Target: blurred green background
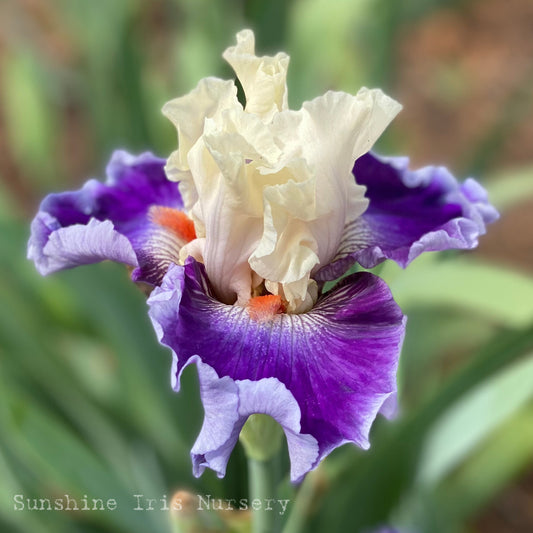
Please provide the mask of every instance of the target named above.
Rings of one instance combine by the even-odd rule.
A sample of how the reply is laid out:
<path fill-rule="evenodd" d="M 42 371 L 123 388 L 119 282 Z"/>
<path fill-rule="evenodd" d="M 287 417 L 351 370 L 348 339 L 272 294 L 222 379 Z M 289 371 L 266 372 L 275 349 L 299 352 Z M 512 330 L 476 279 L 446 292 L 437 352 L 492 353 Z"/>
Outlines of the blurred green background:
<path fill-rule="evenodd" d="M 459 178 L 473 175 L 484 183 L 503 216 L 475 252 L 423 256 L 404 272 L 388 264 L 380 270 L 409 319 L 399 379 L 403 414 L 394 424 L 379 420 L 372 433 L 372 449 L 366 453 L 348 445 L 338 450 L 297 489 L 285 481 L 280 492 L 291 500 L 287 531 L 359 531 L 388 522 L 413 533 L 484 532 L 533 532 L 533 235 L 533 157 L 530 144 L 533 137 L 533 5 L 530 0 L 334 0 L 138 0 L 0 0 L 0 530 L 10 532 L 180 532 L 167 512 L 135 512 L 134 493 L 157 499 L 181 489 L 226 498 L 247 497 L 245 460 L 239 446 L 234 452 L 224 481 L 207 472 L 199 481 L 192 477 L 188 453 L 203 420 L 194 370 L 187 371 L 179 396 L 169 390 L 170 354 L 158 346 L 147 317 L 145 299 L 118 265 L 101 264 L 41 279 L 24 256 L 31 218 L 45 193 L 77 187 L 91 176 L 101 176 L 113 148 L 169 154 L 176 144 L 175 130 L 159 113 L 164 102 L 193 88 L 202 76 L 232 76 L 220 56 L 240 28 L 253 27 L 260 55 L 283 50 L 292 55 L 288 80 L 291 108 L 331 88 L 354 93 L 363 85 L 382 88 L 404 104 L 404 110 L 378 145 L 378 152 L 410 154 L 413 165 L 446 164 Z M 65 495 L 118 499 L 117 511 L 71 512 L 14 511 L 13 494 L 35 499 Z M 205 530 L 225 530 L 218 517 L 205 515 Z M 246 530 L 236 517 L 230 517 L 233 530 Z"/>

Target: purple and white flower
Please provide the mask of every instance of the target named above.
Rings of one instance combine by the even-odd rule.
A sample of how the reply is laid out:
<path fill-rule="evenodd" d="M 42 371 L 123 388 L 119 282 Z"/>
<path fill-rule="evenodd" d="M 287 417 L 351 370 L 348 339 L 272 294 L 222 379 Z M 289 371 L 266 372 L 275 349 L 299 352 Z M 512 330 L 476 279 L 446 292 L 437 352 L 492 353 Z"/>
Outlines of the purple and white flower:
<path fill-rule="evenodd" d="M 460 185 L 445 168 L 429 167 L 411 172 L 405 158 L 382 158 L 367 152 L 401 107 L 379 90 L 362 89 L 356 96 L 331 91 L 293 111 L 287 108 L 286 74 L 289 56 L 255 57 L 253 33 L 246 30 L 237 35 L 237 45 L 223 53 L 242 83 L 247 106 L 239 104 L 235 83 L 214 78 L 203 79 L 190 94 L 167 103 L 163 110 L 178 129 L 179 147 L 166 162 L 148 153 L 136 157 L 120 150 L 110 160 L 105 185 L 92 179 L 79 191 L 48 195 L 33 222 L 28 254 L 42 274 L 108 259 L 133 266 L 132 278 L 155 286 L 148 300 L 149 312 L 160 342 L 173 350 L 172 385 L 178 391 L 182 369 L 191 364 L 197 365 L 205 417 L 201 432 L 191 452 L 196 476 L 208 466 L 223 477 L 229 457 L 247 417 L 256 412 L 272 416 L 281 426 L 288 440 L 292 481 L 299 481 L 331 451 L 347 441 L 367 449 L 370 428 L 379 411 L 389 417 L 395 410 L 396 372 L 406 321 L 384 281 L 367 271 L 350 275 L 325 292 L 324 283 L 341 277 L 355 262 L 368 269 L 389 258 L 404 266 L 424 251 L 474 248 L 487 223 L 498 218 L 482 187 L 471 179 Z"/>

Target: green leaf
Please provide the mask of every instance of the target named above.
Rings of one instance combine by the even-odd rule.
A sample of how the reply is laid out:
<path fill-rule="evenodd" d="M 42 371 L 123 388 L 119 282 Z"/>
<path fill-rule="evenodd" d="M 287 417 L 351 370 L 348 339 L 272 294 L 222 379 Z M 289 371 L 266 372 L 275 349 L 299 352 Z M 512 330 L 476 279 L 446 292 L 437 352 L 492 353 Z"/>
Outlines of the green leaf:
<path fill-rule="evenodd" d="M 455 258 L 437 261 L 431 255 L 416 259 L 404 272 L 394 263 L 387 263 L 381 275 L 389 283 L 395 299 L 408 315 L 409 308 L 418 305 L 429 305 L 448 306 L 465 309 L 508 327 L 521 328 L 533 322 L 533 280 L 527 276 L 503 267 L 494 266 L 482 263 L 471 258 Z"/>
<path fill-rule="evenodd" d="M 115 530 L 143 533 L 147 531 L 163 532 L 166 530 L 154 527 L 154 517 L 148 513 L 132 513 L 132 487 L 122 484 L 115 476 L 112 469 L 107 466 L 91 451 L 89 447 L 74 434 L 55 416 L 39 407 L 35 402 L 31 402 L 23 395 L 19 395 L 15 388 L 3 383 L 2 388 L 5 395 L 0 410 L 0 425 L 10 451 L 18 456 L 31 470 L 33 475 L 47 482 L 41 486 L 41 493 L 36 497 L 51 498 L 66 494 L 79 499 L 85 494 L 90 498 L 116 499 L 119 507 L 113 512 L 97 511 L 90 517 L 97 522 L 102 522 L 115 527 Z"/>
<path fill-rule="evenodd" d="M 344 90 L 352 94 L 368 81 L 367 73 L 370 68 L 368 56 L 374 52 L 368 39 L 378 38 L 376 33 L 368 29 L 371 2 L 367 0 L 340 0 L 333 2 L 326 0 L 310 0 L 306 2 L 296 2 L 292 10 L 291 24 L 287 51 L 291 56 L 291 65 L 288 72 L 288 82 L 290 107 L 296 109 L 301 105 L 302 101 L 314 98 L 333 86 L 338 90 Z"/>
<path fill-rule="evenodd" d="M 408 325 L 402 351 L 398 378 L 399 394 L 404 411 L 408 411 L 419 406 L 434 394 L 447 378 L 447 374 L 443 369 L 454 368 L 492 338 L 494 334 L 494 326 L 483 317 L 474 315 L 467 310 L 429 305 L 408 308 Z"/>
<path fill-rule="evenodd" d="M 533 167 L 523 167 L 517 169 L 507 170 L 496 176 L 491 177 L 486 183 L 490 201 L 500 210 L 505 210 L 517 203 L 524 201 L 528 198 L 533 197 Z"/>
<path fill-rule="evenodd" d="M 4 113 L 4 126 L 11 150 L 21 170 L 33 178 L 33 187 L 39 187 L 43 190 L 57 179 L 57 160 L 49 156 L 57 150 L 57 122 L 52 110 L 50 98 L 46 93 L 47 86 L 52 80 L 46 76 L 41 62 L 24 46 L 16 55 L 5 54 L 0 69 L 0 88 L 1 102 Z"/>
<path fill-rule="evenodd" d="M 14 470 L 11 466 L 11 464 L 0 446 L 0 515 L 4 521 L 10 525 L 9 531 L 30 531 L 36 533 L 48 533 L 52 527 L 53 531 L 58 533 L 67 532 L 65 516 L 58 513 L 50 517 L 46 524 L 39 518 L 38 514 L 34 514 L 26 512 L 15 511 L 14 506 L 14 496 L 24 494 L 24 489 L 18 478 L 20 472 Z"/>
<path fill-rule="evenodd" d="M 533 405 L 529 404 L 506 421 L 482 446 L 478 447 L 466 463 L 440 486 L 434 495 L 443 518 L 461 523 L 470 518 L 484 506 L 488 504 L 495 496 L 530 464 L 533 458 Z"/>
<path fill-rule="evenodd" d="M 499 426 L 533 397 L 533 354 L 483 383 L 455 404 L 438 420 L 425 444 L 420 462 L 417 482 L 423 484 L 432 484 L 436 483 L 468 456 L 485 439 Z"/>

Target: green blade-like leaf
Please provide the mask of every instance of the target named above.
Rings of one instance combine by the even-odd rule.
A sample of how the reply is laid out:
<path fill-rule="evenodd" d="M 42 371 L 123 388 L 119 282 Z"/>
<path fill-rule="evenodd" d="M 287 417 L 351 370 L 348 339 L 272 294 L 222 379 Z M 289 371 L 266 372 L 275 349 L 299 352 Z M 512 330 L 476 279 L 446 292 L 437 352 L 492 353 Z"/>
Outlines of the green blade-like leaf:
<path fill-rule="evenodd" d="M 533 197 L 533 167 L 525 167 L 517 169 L 507 170 L 493 177 L 487 183 L 487 188 L 491 202 L 500 210 L 505 210 L 513 205 Z"/>
<path fill-rule="evenodd" d="M 464 258 L 456 258 L 438 261 L 432 255 L 427 254 L 415 260 L 404 272 L 393 263 L 387 263 L 381 274 L 389 283 L 394 296 L 399 305 L 408 313 L 409 308 L 415 305 L 428 305 L 449 306 L 468 310 L 508 327 L 519 328 L 526 326 L 533 321 L 533 280 L 527 276 L 503 267 L 499 267 Z"/>
<path fill-rule="evenodd" d="M 438 420 L 425 444 L 420 462 L 417 482 L 423 484 L 435 484 L 452 469 L 459 464 L 487 437 L 508 418 L 533 397 L 533 354 L 483 383 L 454 405 Z"/>

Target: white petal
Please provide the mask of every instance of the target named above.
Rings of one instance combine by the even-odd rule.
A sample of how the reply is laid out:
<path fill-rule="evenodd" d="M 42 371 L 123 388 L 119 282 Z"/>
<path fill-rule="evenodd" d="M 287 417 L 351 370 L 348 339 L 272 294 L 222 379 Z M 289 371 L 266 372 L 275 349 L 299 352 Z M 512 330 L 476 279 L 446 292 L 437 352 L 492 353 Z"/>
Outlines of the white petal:
<path fill-rule="evenodd" d="M 266 125 L 255 115 L 232 110 L 221 115 L 218 120 L 206 120 L 204 140 L 224 182 L 224 193 L 219 190 L 211 205 L 222 200 L 224 204 L 219 213 L 219 218 L 222 213 L 233 238 L 238 237 L 245 246 L 236 247 L 234 243 L 226 249 L 219 244 L 210 259 L 220 263 L 233 263 L 233 268 L 246 275 L 249 283 L 249 267 L 262 278 L 291 285 L 284 288 L 285 297 L 289 302 L 291 309 L 306 299 L 309 274 L 318 261 L 316 253 L 316 243 L 305 222 L 316 219 L 315 180 L 304 160 L 294 153 L 280 150 L 278 140 L 272 134 L 270 126 Z M 227 272 L 224 277 L 216 276 L 216 283 L 228 283 Z M 220 219 L 215 230 L 220 236 L 221 226 Z M 211 184 L 206 190 L 207 194 L 216 190 Z"/>
<path fill-rule="evenodd" d="M 364 187 L 357 185 L 351 172 L 355 160 L 369 150 L 388 124 L 402 107 L 379 90 L 362 89 L 356 96 L 333 91 L 304 104 L 299 111 L 288 111 L 287 106 L 286 74 L 289 58 L 281 53 L 273 57 L 255 57 L 253 32 L 246 30 L 237 34 L 237 45 L 225 50 L 224 57 L 233 67 L 243 86 L 247 101 L 245 111 L 237 101 L 234 84 L 213 78 L 204 79 L 190 94 L 166 104 L 163 111 L 177 127 L 180 145 L 167 162 L 167 171 L 170 178 L 180 180 L 180 189 L 199 238 L 182 248 L 181 261 L 189 254 L 204 262 L 209 278 L 221 301 L 244 305 L 264 279 L 267 290 L 283 296 L 291 312 L 305 311 L 316 299 L 316 286 L 311 278 L 316 269 L 332 260 L 337 250 L 344 226 L 362 214 L 368 205 Z"/>
<path fill-rule="evenodd" d="M 304 299 L 310 272 L 319 261 L 317 253 L 317 244 L 307 222 L 314 220 L 316 216 L 315 178 L 311 177 L 307 180 L 299 183 L 292 180 L 266 188 L 264 192 L 264 228 L 262 238 L 249 260 L 252 269 L 265 279 L 275 282 L 287 283 L 302 282 L 298 286 L 304 292 L 296 295 L 297 298 Z M 299 292 L 297 288 L 290 292 Z"/>
<path fill-rule="evenodd" d="M 204 139 L 205 143 L 222 174 L 232 196 L 232 203 L 244 212 L 254 216 L 262 217 L 263 211 L 263 190 L 267 185 L 278 183 L 277 178 L 262 174 L 258 166 L 271 168 L 276 166 L 283 154 L 269 128 L 255 115 L 239 111 L 229 110 L 218 123 L 210 120 L 206 121 Z"/>
<path fill-rule="evenodd" d="M 190 152 L 188 159 L 192 175 L 194 176 L 199 198 L 193 210 L 200 215 L 205 229 L 205 239 L 201 247 L 202 257 L 209 278 L 220 300 L 226 303 L 234 303 L 236 299 L 244 304 L 251 298 L 252 282 L 252 272 L 247 260 L 255 247 L 262 230 L 262 220 L 260 216 L 251 216 L 240 208 L 240 202 L 236 201 L 235 188 L 229 187 L 225 177 L 201 137 Z M 193 241 L 182 250 L 182 259 L 189 253 L 198 258 L 198 245 Z"/>
<path fill-rule="evenodd" d="M 356 97 L 343 93 L 329 93 L 303 105 L 300 111 L 279 113 L 274 117 L 272 128 L 286 155 L 301 156 L 306 164 L 297 174 L 305 178 L 300 183 L 290 180 L 283 184 L 266 188 L 264 192 L 264 231 L 261 241 L 249 260 L 253 270 L 270 282 L 281 283 L 290 306 L 296 306 L 298 301 L 304 300 L 307 283 L 313 270 L 329 262 L 337 250 L 345 223 L 360 216 L 369 204 L 364 195 L 364 187 L 357 186 L 351 172 L 355 159 L 367 151 L 399 110 L 400 106 L 381 92 L 362 89 Z"/>
<path fill-rule="evenodd" d="M 306 312 L 312 308 L 318 299 L 318 284 L 313 280 L 302 280 L 292 283 L 282 284 L 265 280 L 265 286 L 268 291 L 276 295 L 281 295 L 284 300 L 287 301 L 287 312 L 297 314 Z"/>
<path fill-rule="evenodd" d="M 170 119 L 177 129 L 179 141 L 179 148 L 170 155 L 165 169 L 168 177 L 174 181 L 179 181 L 180 192 L 183 198 L 186 210 L 191 211 L 198 198 L 195 184 L 191 175 L 187 159 L 188 153 L 203 133 L 205 119 L 215 116 L 224 110 L 233 107 L 241 107 L 237 99 L 236 87 L 232 81 L 227 81 L 215 78 L 205 78 L 200 81 L 195 89 L 186 95 L 167 102 L 162 109 L 163 114 Z"/>
<path fill-rule="evenodd" d="M 244 90 L 246 98 L 246 111 L 258 115 L 266 122 L 270 121 L 272 117 L 276 112 L 287 109 L 287 95 L 286 76 L 290 57 L 284 53 L 279 53 L 273 57 L 269 56 L 257 57 L 254 52 L 255 44 L 254 33 L 250 30 L 243 30 L 237 34 L 237 45 L 228 48 L 223 54 L 224 59 L 231 65 L 240 81 Z"/>

